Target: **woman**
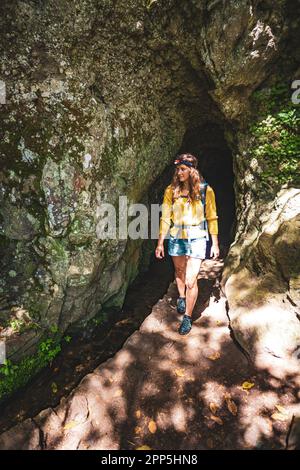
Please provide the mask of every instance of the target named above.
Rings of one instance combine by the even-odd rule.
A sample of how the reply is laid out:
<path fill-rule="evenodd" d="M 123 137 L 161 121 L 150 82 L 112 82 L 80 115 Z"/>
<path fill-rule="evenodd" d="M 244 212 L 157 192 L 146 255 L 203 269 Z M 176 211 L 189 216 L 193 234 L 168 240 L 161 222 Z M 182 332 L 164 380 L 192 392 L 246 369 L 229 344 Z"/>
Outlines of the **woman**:
<path fill-rule="evenodd" d="M 172 258 L 175 270 L 175 277 L 179 294 L 177 301 L 177 311 L 184 314 L 179 330 L 182 335 L 189 333 L 192 327 L 192 314 L 198 295 L 197 277 L 200 269 L 201 263 L 205 256 L 208 233 L 205 225 L 203 205 L 200 190 L 205 183 L 204 179 L 197 169 L 197 158 L 191 154 L 187 153 L 179 156 L 175 161 L 176 169 L 171 184 L 165 189 L 159 231 L 159 239 L 155 252 L 156 258 L 164 258 L 164 240 L 170 227 L 170 237 L 168 243 L 168 253 Z M 210 255 L 215 259 L 219 257 L 218 230 L 218 218 L 216 210 L 215 195 L 213 189 L 207 184 L 206 197 L 206 219 L 208 223 L 208 230 L 212 238 L 212 246 Z"/>

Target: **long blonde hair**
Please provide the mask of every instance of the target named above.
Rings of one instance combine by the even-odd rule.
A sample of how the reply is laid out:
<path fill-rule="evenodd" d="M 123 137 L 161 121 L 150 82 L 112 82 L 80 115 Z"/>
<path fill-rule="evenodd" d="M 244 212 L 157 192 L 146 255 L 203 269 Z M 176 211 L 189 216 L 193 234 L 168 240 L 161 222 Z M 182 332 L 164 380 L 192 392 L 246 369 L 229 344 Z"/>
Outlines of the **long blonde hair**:
<path fill-rule="evenodd" d="M 200 189 L 200 185 L 205 182 L 204 178 L 197 168 L 198 164 L 197 158 L 193 155 L 189 153 L 185 153 L 178 156 L 175 161 L 180 165 L 180 161 L 184 160 L 190 162 L 194 166 L 187 166 L 190 168 L 190 172 L 188 181 L 189 187 L 189 199 L 193 201 L 201 199 Z M 183 183 L 179 180 L 177 168 L 176 167 L 171 184 L 173 192 L 173 201 L 179 197 L 181 192 L 183 188 Z"/>

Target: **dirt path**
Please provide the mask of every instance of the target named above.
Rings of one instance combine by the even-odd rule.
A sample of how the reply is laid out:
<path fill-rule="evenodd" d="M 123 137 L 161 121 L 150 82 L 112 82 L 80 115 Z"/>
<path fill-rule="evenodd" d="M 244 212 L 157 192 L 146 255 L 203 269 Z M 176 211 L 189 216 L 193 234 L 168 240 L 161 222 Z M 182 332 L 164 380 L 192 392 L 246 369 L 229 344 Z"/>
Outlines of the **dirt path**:
<path fill-rule="evenodd" d="M 116 354 L 87 375 L 83 379 L 70 395 L 62 399 L 58 406 L 44 410 L 32 419 L 28 419 L 0 435 L 0 449 L 134 449 L 144 446 L 156 450 L 205 449 L 277 449 L 285 447 L 290 418 L 285 412 L 286 407 L 296 401 L 293 392 L 287 384 L 280 384 L 264 372 L 255 371 L 231 337 L 226 310 L 226 301 L 216 286 L 212 289 L 213 280 L 220 272 L 223 265 L 206 259 L 199 276 L 199 296 L 194 312 L 194 324 L 189 336 L 180 336 L 177 332 L 181 317 L 176 310 L 177 289 L 175 283 L 171 283 L 166 294 L 155 305 L 138 330 L 131 335 Z"/>

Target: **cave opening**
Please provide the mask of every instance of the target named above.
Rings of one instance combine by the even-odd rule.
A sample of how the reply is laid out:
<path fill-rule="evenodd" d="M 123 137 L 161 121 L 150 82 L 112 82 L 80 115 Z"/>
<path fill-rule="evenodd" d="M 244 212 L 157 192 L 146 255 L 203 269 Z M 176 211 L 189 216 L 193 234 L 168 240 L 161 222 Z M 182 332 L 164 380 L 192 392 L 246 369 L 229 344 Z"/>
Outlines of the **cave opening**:
<path fill-rule="evenodd" d="M 220 258 L 224 259 L 228 253 L 230 246 L 234 239 L 236 226 L 235 203 L 233 162 L 232 151 L 226 139 L 224 130 L 221 124 L 207 121 L 207 122 L 194 127 L 188 127 L 183 137 L 182 142 L 176 154 L 190 153 L 196 156 L 198 160 L 198 169 L 206 181 L 213 189 L 215 193 L 217 209 L 219 234 Z M 153 201 L 162 203 L 164 189 L 171 181 L 174 171 L 174 166 L 172 162 L 160 176 L 151 189 L 152 197 Z M 151 260 L 155 261 L 154 253 Z"/>
<path fill-rule="evenodd" d="M 220 257 L 225 257 L 228 252 L 229 246 L 234 241 L 235 219 L 234 174 L 233 169 L 232 152 L 225 138 L 223 130 L 220 125 L 211 122 L 207 122 L 199 126 L 187 129 L 180 148 L 179 153 L 189 152 L 197 156 L 199 164 L 198 169 L 209 185 L 213 188 L 216 197 L 219 231 Z"/>

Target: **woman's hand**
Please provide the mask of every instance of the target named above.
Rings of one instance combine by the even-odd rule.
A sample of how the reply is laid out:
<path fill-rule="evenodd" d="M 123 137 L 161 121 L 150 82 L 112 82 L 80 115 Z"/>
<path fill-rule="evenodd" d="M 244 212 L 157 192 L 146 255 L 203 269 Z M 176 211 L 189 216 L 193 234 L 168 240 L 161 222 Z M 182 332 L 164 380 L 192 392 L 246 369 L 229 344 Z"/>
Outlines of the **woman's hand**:
<path fill-rule="evenodd" d="M 210 257 L 212 257 L 214 259 L 218 259 L 219 257 L 220 252 L 219 247 L 217 244 L 213 244 L 211 248 Z"/>
<path fill-rule="evenodd" d="M 156 258 L 161 259 L 164 257 L 164 246 L 159 244 L 158 244 L 156 248 L 155 253 Z"/>

